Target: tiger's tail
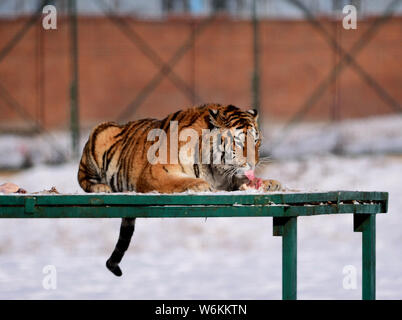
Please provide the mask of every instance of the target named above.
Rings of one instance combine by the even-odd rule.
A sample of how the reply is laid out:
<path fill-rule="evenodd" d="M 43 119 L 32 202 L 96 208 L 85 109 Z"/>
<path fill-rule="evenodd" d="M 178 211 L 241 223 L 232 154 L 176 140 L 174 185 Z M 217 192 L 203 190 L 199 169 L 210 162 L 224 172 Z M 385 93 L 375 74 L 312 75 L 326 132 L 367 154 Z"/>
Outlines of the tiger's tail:
<path fill-rule="evenodd" d="M 123 218 L 121 224 L 119 238 L 117 242 L 114 250 L 112 254 L 106 263 L 106 267 L 116 276 L 121 276 L 122 272 L 119 265 L 125 253 L 129 246 L 135 227 L 135 218 Z"/>

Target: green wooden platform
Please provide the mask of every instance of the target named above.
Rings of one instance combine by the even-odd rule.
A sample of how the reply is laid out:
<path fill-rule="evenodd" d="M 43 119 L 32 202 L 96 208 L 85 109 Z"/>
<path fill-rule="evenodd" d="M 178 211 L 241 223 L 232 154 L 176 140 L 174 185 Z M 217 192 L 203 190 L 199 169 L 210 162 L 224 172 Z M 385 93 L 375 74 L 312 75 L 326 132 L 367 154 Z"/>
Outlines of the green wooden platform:
<path fill-rule="evenodd" d="M 149 218 L 242 217 L 273 217 L 273 236 L 282 236 L 282 299 L 297 299 L 297 217 L 330 214 L 354 214 L 354 231 L 362 233 L 362 258 L 363 264 L 362 295 L 363 299 L 375 299 L 375 218 L 377 213 L 386 213 L 388 204 L 388 192 L 333 191 L 333 192 L 307 193 L 277 193 L 255 194 L 228 193 L 218 194 L 181 194 L 173 195 L 116 193 L 112 194 L 44 195 L 39 194 L 13 195 L 0 195 L 0 218 L 119 218 L 126 217 Z"/>

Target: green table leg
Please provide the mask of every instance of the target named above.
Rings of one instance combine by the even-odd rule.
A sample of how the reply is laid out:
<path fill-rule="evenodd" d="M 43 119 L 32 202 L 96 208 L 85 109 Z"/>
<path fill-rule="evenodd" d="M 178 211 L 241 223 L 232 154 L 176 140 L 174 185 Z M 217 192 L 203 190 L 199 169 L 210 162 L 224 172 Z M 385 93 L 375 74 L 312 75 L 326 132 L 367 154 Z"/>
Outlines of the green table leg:
<path fill-rule="evenodd" d="M 376 214 L 354 214 L 354 232 L 362 232 L 362 300 L 375 300 L 376 296 Z"/>
<path fill-rule="evenodd" d="M 297 300 L 297 217 L 273 217 L 273 236 L 282 236 L 282 300 Z"/>

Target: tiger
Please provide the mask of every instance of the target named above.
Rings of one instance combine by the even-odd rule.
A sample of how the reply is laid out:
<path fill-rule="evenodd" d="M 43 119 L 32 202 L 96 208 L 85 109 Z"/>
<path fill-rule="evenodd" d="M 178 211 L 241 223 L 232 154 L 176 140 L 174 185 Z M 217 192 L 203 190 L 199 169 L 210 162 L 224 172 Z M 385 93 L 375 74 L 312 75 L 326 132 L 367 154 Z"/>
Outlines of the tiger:
<path fill-rule="evenodd" d="M 242 110 L 238 107 L 231 105 L 208 104 L 177 111 L 160 120 L 149 118 L 131 121 L 123 125 L 112 122 L 101 123 L 93 129 L 83 149 L 78 172 L 78 183 L 85 192 L 95 193 L 128 192 L 132 191 L 142 193 L 152 192 L 167 193 L 178 193 L 188 191 L 202 192 L 219 190 L 228 191 L 240 190 L 249 180 L 245 172 L 255 169 L 259 159 L 259 149 L 261 142 L 261 134 L 258 125 L 258 113 L 256 109 Z M 210 153 L 211 161 L 199 164 L 191 153 L 184 162 L 180 157 L 176 162 L 172 161 L 170 137 L 173 133 L 173 123 L 177 124 L 175 129 L 177 134 L 181 134 L 185 129 L 191 129 L 198 133 L 200 138 L 205 129 L 225 132 L 238 143 L 244 147 L 248 142 L 244 138 L 246 133 L 251 133 L 253 139 L 255 155 L 252 161 L 237 161 L 242 155 L 238 152 L 233 152 L 233 161 L 229 163 L 221 154 L 222 163 L 213 161 L 214 153 Z M 135 218 L 122 218 L 119 237 L 114 250 L 110 257 L 106 262 L 106 266 L 115 276 L 121 276 L 122 272 L 119 265 L 130 244 L 135 228 Z M 148 138 L 153 128 L 166 132 L 168 162 L 164 163 L 149 161 L 149 151 L 156 142 Z M 264 190 L 273 191 L 281 190 L 281 183 L 275 180 L 263 180 Z M 201 141 L 197 141 L 189 151 L 204 151 Z M 185 143 L 181 142 L 179 147 Z"/>

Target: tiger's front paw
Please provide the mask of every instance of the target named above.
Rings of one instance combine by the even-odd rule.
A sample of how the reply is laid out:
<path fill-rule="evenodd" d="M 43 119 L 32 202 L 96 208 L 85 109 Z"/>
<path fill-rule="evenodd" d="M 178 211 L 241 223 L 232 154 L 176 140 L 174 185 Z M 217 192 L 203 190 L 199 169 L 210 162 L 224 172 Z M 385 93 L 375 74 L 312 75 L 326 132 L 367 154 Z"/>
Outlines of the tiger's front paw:
<path fill-rule="evenodd" d="M 96 193 L 112 193 L 112 191 L 110 187 L 108 185 L 104 184 L 96 184 L 91 186 L 91 192 Z"/>
<path fill-rule="evenodd" d="M 276 180 L 263 180 L 263 184 L 265 192 L 266 191 L 277 191 L 282 190 L 282 186 L 280 182 Z"/>
<path fill-rule="evenodd" d="M 189 190 L 198 192 L 202 192 L 213 191 L 212 187 L 205 181 L 200 179 L 198 179 L 188 185 L 186 189 Z"/>

